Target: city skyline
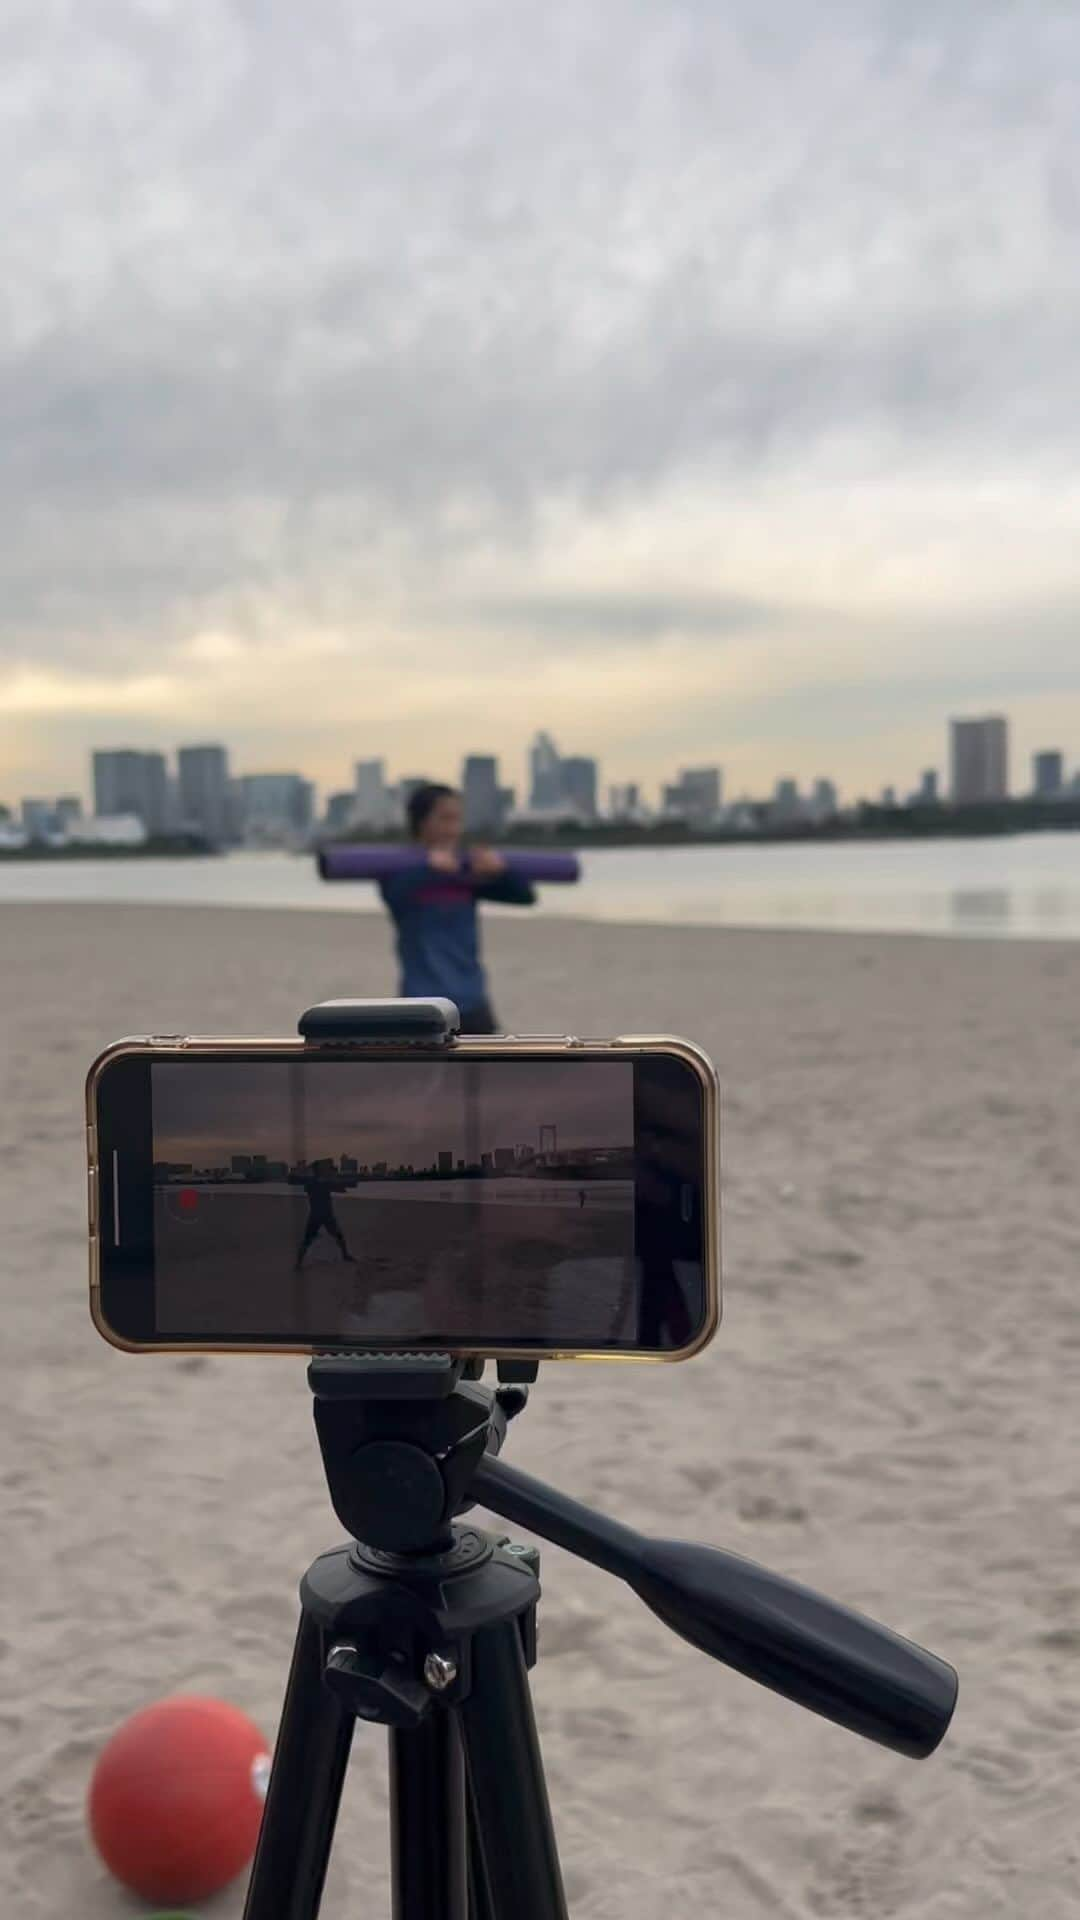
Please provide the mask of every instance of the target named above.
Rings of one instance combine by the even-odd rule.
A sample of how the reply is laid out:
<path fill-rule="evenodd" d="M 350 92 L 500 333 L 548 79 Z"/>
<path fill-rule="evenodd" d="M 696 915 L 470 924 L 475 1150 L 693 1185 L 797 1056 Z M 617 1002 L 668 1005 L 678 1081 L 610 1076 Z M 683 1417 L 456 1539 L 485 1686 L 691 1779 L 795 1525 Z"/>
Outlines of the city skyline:
<path fill-rule="evenodd" d="M 1080 500 L 1074 460 L 1080 273 L 1075 238 L 1080 129 L 1068 89 L 1080 58 L 1080 14 L 1060 9 L 783 6 L 771 31 L 751 0 L 720 9 L 597 3 L 499 15 L 471 0 L 418 35 L 411 13 L 376 0 L 363 16 L 313 0 L 305 21 L 319 60 L 297 62 L 286 17 L 211 0 L 198 36 L 178 8 L 143 12 L 120 2 L 107 17 L 77 9 L 59 59 L 44 17 L 10 48 L 11 139 L 26 162 L 3 172 L 16 309 L 0 350 L 10 409 L 4 476 L 8 566 L 0 622 L 0 793 L 65 793 L 95 742 L 158 750 L 174 739 L 224 738 L 245 771 L 298 768 L 330 792 L 371 729 L 396 767 L 440 766 L 448 736 L 522 766 L 538 691 L 568 755 L 581 743 L 612 783 L 648 783 L 721 758 L 729 793 L 768 791 L 778 775 L 869 793 L 941 761 L 939 713 L 1008 710 L 1018 765 L 1080 725 Z"/>
<path fill-rule="evenodd" d="M 728 795 L 722 765 L 683 767 L 652 796 L 640 781 L 602 785 L 602 770 L 592 755 L 563 755 L 550 733 L 540 730 L 530 744 L 522 789 L 502 784 L 502 763 L 498 754 L 465 753 L 457 776 L 435 770 L 430 777 L 448 779 L 463 791 L 466 832 L 497 836 L 512 822 L 571 816 L 581 822 L 679 819 L 700 829 L 734 819 L 750 804 L 769 806 L 774 822 L 826 819 L 856 802 L 893 806 L 980 805 L 1014 797 L 1065 798 L 1080 791 L 1080 776 L 1061 747 L 1043 747 L 1031 755 L 1029 779 L 1011 779 L 1011 725 L 1008 715 L 952 717 L 948 723 L 945 769 L 926 767 L 902 785 L 886 782 L 872 795 L 844 796 L 834 778 L 820 772 L 805 788 L 792 776 L 778 775 L 767 795 Z M 392 777 L 383 756 L 354 761 L 352 786 L 331 792 L 317 818 L 314 785 L 299 773 L 235 774 L 225 744 L 178 745 L 174 773 L 164 753 L 96 748 L 91 757 L 94 816 L 86 822 L 79 795 L 23 797 L 7 826 L 0 807 L 0 838 L 20 829 L 31 836 L 109 837 L 107 829 L 138 821 L 148 833 L 190 831 L 217 845 L 290 839 L 301 845 L 311 833 L 382 832 L 402 827 L 406 799 L 422 776 Z"/>
<path fill-rule="evenodd" d="M 557 1178 L 589 1165 L 597 1175 L 612 1179 L 633 1179 L 634 1151 L 632 1140 L 620 1145 L 557 1147 L 545 1152 L 540 1145 L 491 1141 L 476 1150 L 471 1161 L 451 1148 L 438 1148 L 430 1161 L 416 1158 L 407 1162 L 384 1158 L 362 1163 L 354 1152 L 320 1156 L 312 1160 L 273 1159 L 265 1153 L 232 1149 L 219 1163 L 154 1159 L 153 1172 L 154 1184 L 171 1185 L 208 1180 L 227 1184 L 302 1183 L 308 1179 L 356 1184 L 384 1180 L 455 1180 L 464 1176 L 529 1177 L 544 1173 Z"/>
<path fill-rule="evenodd" d="M 552 742 L 543 728 L 529 739 L 520 757 L 520 780 L 503 783 L 509 754 L 463 747 L 450 767 L 445 738 L 436 760 L 423 774 L 394 775 L 389 751 L 345 759 L 325 783 L 314 781 L 308 769 L 236 772 L 234 747 L 224 741 L 181 742 L 166 734 L 162 744 L 145 748 L 88 746 L 86 771 L 81 782 L 71 775 L 49 794 L 43 777 L 21 792 L 0 788 L 0 804 L 14 817 L 54 806 L 69 814 L 138 812 L 152 832 L 162 832 L 166 776 L 172 789 L 169 826 L 174 831 L 193 826 L 216 840 L 229 813 L 226 785 L 243 791 L 250 813 L 266 812 L 269 822 L 288 819 L 297 832 L 306 832 L 323 816 L 331 828 L 347 828 L 345 795 L 359 804 L 359 818 L 371 825 L 401 826 L 403 795 L 423 778 L 445 781 L 463 790 L 468 830 L 499 829 L 511 815 L 556 810 L 559 797 L 584 818 L 618 814 L 617 795 L 625 812 L 678 812 L 681 795 L 690 816 L 746 801 L 782 801 L 792 786 L 807 801 L 828 793 L 832 806 L 878 801 L 893 794 L 899 802 L 955 799 L 966 790 L 956 782 L 956 728 L 979 728 L 983 716 L 954 714 L 939 721 L 937 747 L 909 769 L 875 769 L 866 788 L 855 787 L 840 770 L 811 759 L 809 775 L 774 769 L 760 789 L 738 788 L 728 775 L 735 749 L 707 765 L 662 766 L 655 781 L 632 769 L 625 780 L 614 775 L 595 753 L 558 755 L 571 780 L 538 802 L 545 776 L 536 781 L 536 741 Z M 1009 772 L 1003 787 L 992 781 L 988 795 L 1054 794 L 1080 777 L 1080 745 L 1059 744 L 1066 729 L 1059 709 L 1054 737 L 1039 735 L 1031 748 L 1018 741 L 1014 715 L 1003 714 Z M 104 806 L 97 761 L 131 762 L 142 759 L 155 795 L 143 808 L 121 806 L 107 782 Z M 391 803 L 380 823 L 371 795 L 379 788 Z M 185 797 L 199 790 L 204 804 L 185 812 Z M 129 795 L 134 774 L 120 775 Z M 470 768 L 480 784 L 471 794 Z M 1080 742 L 1080 705 L 1075 734 Z"/>

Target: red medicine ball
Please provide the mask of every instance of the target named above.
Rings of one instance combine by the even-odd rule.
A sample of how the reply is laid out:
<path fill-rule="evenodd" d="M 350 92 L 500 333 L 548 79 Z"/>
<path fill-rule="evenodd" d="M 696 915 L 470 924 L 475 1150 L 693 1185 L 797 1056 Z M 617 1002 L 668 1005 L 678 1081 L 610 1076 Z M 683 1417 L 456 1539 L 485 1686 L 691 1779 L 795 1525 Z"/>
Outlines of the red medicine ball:
<path fill-rule="evenodd" d="M 176 1696 L 137 1712 L 108 1741 L 93 1772 L 88 1805 L 90 1832 L 104 1862 L 118 1880 L 145 1899 L 160 1902 L 188 1902 L 206 1898 L 230 1882 L 250 1862 L 259 1833 L 270 1763 L 265 1739 L 251 1721 L 235 1707 L 213 1698 Z"/>

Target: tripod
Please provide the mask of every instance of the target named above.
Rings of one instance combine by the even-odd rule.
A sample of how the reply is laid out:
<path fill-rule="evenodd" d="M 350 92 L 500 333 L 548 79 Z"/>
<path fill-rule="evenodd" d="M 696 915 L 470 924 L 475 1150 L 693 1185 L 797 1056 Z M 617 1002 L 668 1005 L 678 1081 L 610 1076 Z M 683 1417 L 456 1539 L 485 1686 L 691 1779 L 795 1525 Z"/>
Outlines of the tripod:
<path fill-rule="evenodd" d="M 318 1434 L 335 1512 L 357 1542 L 317 1558 L 302 1582 L 300 1621 L 244 1920 L 316 1920 L 356 1719 L 390 1728 L 393 1920 L 566 1920 L 567 1912 L 527 1678 L 536 1657 L 537 1552 L 450 1517 L 474 1500 L 628 1581 L 667 1625 L 703 1650 L 805 1707 L 912 1758 L 931 1753 L 947 1728 L 956 1698 L 956 1677 L 944 1662 L 852 1612 L 734 1555 L 686 1544 L 651 1540 L 582 1506 L 494 1458 L 527 1393 L 521 1385 L 486 1389 L 447 1356 L 355 1356 L 317 1358 L 309 1368 Z"/>
<path fill-rule="evenodd" d="M 309 1367 L 316 1428 L 332 1504 L 352 1543 L 318 1557 L 302 1580 L 300 1620 L 243 1920 L 317 1920 L 355 1723 L 360 1720 L 389 1728 L 393 1920 L 568 1920 L 527 1675 L 535 1660 L 539 1553 L 460 1519 L 475 1502 L 628 1582 L 667 1626 L 703 1651 L 801 1705 L 911 1758 L 931 1754 L 947 1729 L 956 1700 L 956 1675 L 944 1662 L 859 1615 L 734 1555 L 685 1543 L 651 1540 L 507 1466 L 498 1456 L 510 1421 L 523 1410 L 536 1363 L 500 1363 L 497 1389 L 481 1384 L 482 1366 L 440 1354 L 338 1354 L 315 1357 Z M 457 1024 L 449 1003 L 328 1003 L 305 1014 L 300 1031 L 312 1042 L 440 1044 Z"/>

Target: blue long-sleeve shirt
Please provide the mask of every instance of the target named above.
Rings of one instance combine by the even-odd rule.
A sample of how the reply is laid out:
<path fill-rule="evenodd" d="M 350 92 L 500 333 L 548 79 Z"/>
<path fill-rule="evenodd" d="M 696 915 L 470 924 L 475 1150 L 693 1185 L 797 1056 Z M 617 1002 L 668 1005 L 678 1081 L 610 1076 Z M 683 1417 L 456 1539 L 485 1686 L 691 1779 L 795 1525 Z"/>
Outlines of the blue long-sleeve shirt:
<path fill-rule="evenodd" d="M 482 1008 L 489 998 L 481 954 L 477 905 L 480 901 L 523 906 L 533 905 L 536 895 L 532 885 L 509 870 L 487 881 L 474 879 L 465 867 L 460 873 L 447 873 L 431 867 L 420 853 L 415 866 L 385 876 L 380 882 L 380 892 L 395 924 L 402 994 L 407 997 L 448 997 L 463 1015 Z"/>

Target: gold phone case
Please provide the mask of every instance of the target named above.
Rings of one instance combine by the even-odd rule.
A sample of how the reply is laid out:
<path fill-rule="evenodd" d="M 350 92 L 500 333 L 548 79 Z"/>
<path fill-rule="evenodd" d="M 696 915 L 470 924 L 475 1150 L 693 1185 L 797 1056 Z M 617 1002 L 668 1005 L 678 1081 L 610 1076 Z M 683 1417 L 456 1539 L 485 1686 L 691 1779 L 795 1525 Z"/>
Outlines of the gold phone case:
<path fill-rule="evenodd" d="M 577 1360 L 632 1363 L 685 1360 L 702 1351 L 715 1334 L 721 1318 L 721 1270 L 719 1213 L 719 1089 L 715 1069 L 706 1055 L 691 1043 L 675 1036 L 627 1036 L 608 1041 L 497 1036 L 454 1040 L 454 1056 L 477 1059 L 523 1055 L 533 1058 L 597 1058 L 648 1053 L 677 1056 L 694 1071 L 703 1093 L 705 1166 L 713 1173 L 703 1186 L 704 1244 L 706 1313 L 704 1327 L 689 1346 L 673 1351 L 546 1350 L 491 1347 L 452 1350 L 466 1359 Z M 200 1037 L 131 1037 L 108 1046 L 92 1064 L 86 1080 L 91 1318 L 98 1331 L 112 1346 L 130 1353 L 190 1352 L 310 1355 L 325 1348 L 306 1344 L 165 1341 L 136 1342 L 123 1338 L 108 1325 L 101 1307 L 98 1166 L 96 1130 L 97 1089 L 105 1067 L 123 1056 L 168 1060 L 183 1057 L 212 1058 L 223 1055 L 274 1056 L 282 1060 L 349 1052 L 348 1044 L 328 1042 L 315 1045 L 300 1038 Z M 363 1043 L 363 1058 L 413 1058 L 421 1049 L 396 1043 Z M 376 1342 L 367 1351 L 395 1350 Z M 437 1058 L 443 1048 L 423 1049 Z"/>

